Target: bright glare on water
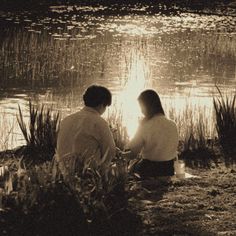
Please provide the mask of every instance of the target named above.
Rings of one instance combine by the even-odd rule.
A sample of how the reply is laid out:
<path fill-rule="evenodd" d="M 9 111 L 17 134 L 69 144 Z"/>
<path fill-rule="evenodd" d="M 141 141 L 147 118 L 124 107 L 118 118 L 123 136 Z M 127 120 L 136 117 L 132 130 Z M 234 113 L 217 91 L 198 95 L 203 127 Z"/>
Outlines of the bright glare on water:
<path fill-rule="evenodd" d="M 140 113 L 140 109 L 138 105 L 137 99 L 139 95 L 147 86 L 147 82 L 145 78 L 145 74 L 148 72 L 148 68 L 145 64 L 144 59 L 140 56 L 136 54 L 133 54 L 135 52 L 130 52 L 132 53 L 132 62 L 128 76 L 129 79 L 123 88 L 116 96 L 116 100 L 120 107 L 120 111 L 121 109 L 123 113 L 123 118 L 124 126 L 127 127 L 127 131 L 130 138 L 132 138 L 137 128 L 138 124 L 138 120 L 139 120 L 141 115 Z"/>

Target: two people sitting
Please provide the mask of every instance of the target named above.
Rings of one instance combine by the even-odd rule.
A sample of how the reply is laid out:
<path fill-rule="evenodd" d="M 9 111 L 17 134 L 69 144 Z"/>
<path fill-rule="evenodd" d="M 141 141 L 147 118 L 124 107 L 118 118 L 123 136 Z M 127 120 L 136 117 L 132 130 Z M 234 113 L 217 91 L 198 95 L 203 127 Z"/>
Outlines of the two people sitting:
<path fill-rule="evenodd" d="M 139 157 L 141 158 L 134 167 L 134 171 L 142 177 L 171 176 L 174 175 L 174 162 L 178 145 L 178 131 L 175 123 L 166 117 L 158 94 L 153 90 L 146 90 L 142 92 L 138 98 L 139 105 L 144 116 L 133 139 L 127 145 L 127 152 L 120 151 L 116 148 L 114 140 L 108 124 L 101 116 L 112 102 L 112 96 L 110 91 L 106 88 L 102 86 L 93 85 L 88 87 L 83 96 L 85 106 L 79 111 L 69 116 L 62 120 L 58 134 L 57 149 L 57 157 L 59 162 L 63 160 L 67 155 L 76 154 L 85 158 L 92 158 L 98 165 L 105 157 L 105 162 L 110 163 L 117 153 L 117 150 L 124 158 L 133 159 Z"/>

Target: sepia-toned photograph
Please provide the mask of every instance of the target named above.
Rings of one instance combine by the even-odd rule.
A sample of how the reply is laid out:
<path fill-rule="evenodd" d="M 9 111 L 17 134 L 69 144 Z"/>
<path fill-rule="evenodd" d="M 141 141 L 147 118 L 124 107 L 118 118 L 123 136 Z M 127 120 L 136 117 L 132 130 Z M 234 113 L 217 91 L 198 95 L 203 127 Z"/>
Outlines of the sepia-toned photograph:
<path fill-rule="evenodd" d="M 236 0 L 0 0 L 0 236 L 7 236 L 236 236 Z"/>

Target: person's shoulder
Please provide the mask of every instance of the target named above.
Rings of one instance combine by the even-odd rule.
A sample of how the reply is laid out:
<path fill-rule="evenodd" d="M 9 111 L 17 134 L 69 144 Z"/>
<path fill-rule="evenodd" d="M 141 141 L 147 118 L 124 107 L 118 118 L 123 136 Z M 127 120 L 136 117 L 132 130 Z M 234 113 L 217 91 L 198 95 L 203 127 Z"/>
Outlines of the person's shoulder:
<path fill-rule="evenodd" d="M 154 115 L 151 119 L 149 119 L 147 123 L 154 124 L 152 123 L 156 124 L 160 124 L 167 121 L 165 120 L 167 119 L 165 115 L 160 114 L 156 114 L 158 115 Z"/>
<path fill-rule="evenodd" d="M 98 125 L 100 125 L 102 127 L 108 127 L 108 123 L 104 118 L 100 116 L 96 116 L 97 121 Z"/>
<path fill-rule="evenodd" d="M 172 119 L 168 117 L 165 116 L 165 118 L 166 122 L 167 122 L 172 125 L 175 126 L 176 126 L 176 122 Z"/>
<path fill-rule="evenodd" d="M 176 126 L 176 122 L 172 119 L 168 118 L 168 119 L 171 124 Z"/>
<path fill-rule="evenodd" d="M 61 122 L 61 124 L 65 124 L 65 123 L 69 122 L 74 119 L 78 116 L 80 112 L 76 112 L 71 114 L 70 114 L 62 119 Z"/>
<path fill-rule="evenodd" d="M 65 116 L 65 119 L 72 119 L 79 115 L 81 112 L 82 111 L 79 111 L 77 112 L 69 114 L 66 118 Z"/>
<path fill-rule="evenodd" d="M 149 120 L 146 118 L 144 118 L 139 121 L 139 125 L 142 126 L 148 123 Z"/>
<path fill-rule="evenodd" d="M 178 128 L 177 129 L 177 125 L 175 121 L 169 118 L 166 118 L 166 119 L 168 123 L 168 125 L 172 130 L 176 132 Z"/>
<path fill-rule="evenodd" d="M 171 126 L 176 126 L 176 125 L 175 121 L 171 119 L 165 115 L 159 115 L 155 117 L 155 121 L 153 122 L 157 121 L 156 122 L 161 125 L 161 124 L 165 125 L 163 124 L 167 124 Z"/>
<path fill-rule="evenodd" d="M 140 120 L 139 123 L 138 130 L 141 132 L 146 129 L 150 126 L 150 120 L 146 118 L 144 118 Z"/>

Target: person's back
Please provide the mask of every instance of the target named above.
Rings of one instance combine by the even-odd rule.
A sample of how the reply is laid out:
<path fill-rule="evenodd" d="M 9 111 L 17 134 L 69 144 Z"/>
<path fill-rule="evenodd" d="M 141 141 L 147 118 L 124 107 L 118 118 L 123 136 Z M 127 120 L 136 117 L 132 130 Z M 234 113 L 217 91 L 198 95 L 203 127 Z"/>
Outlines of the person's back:
<path fill-rule="evenodd" d="M 109 162 L 115 155 L 115 146 L 113 138 L 108 125 L 106 121 L 100 115 L 105 111 L 107 104 L 108 106 L 111 102 L 109 97 L 107 102 L 103 94 L 105 90 L 105 96 L 107 91 L 103 87 L 97 86 L 90 86 L 87 90 L 84 96 L 85 106 L 83 109 L 65 118 L 61 123 L 59 132 L 58 136 L 57 147 L 57 151 L 58 159 L 61 160 L 66 156 L 75 154 L 82 157 L 87 158 L 92 158 L 97 161 L 98 165 L 102 157 L 106 156 L 106 161 Z"/>
<path fill-rule="evenodd" d="M 113 139 L 110 134 L 109 128 L 105 120 L 100 117 L 99 113 L 95 110 L 89 107 L 84 107 L 82 110 L 65 118 L 62 122 L 60 128 L 60 132 L 58 138 L 57 154 L 61 157 L 71 153 L 75 153 L 82 156 L 89 157 L 93 156 L 98 162 L 102 156 L 106 154 L 110 157 L 114 155 L 114 143 Z"/>
<path fill-rule="evenodd" d="M 142 154 L 144 159 L 155 161 L 167 161 L 171 160 L 176 157 L 176 152 L 178 145 L 178 133 L 176 125 L 174 122 L 168 119 L 163 115 L 156 115 L 142 125 L 141 132 L 143 137 L 144 143 Z"/>

